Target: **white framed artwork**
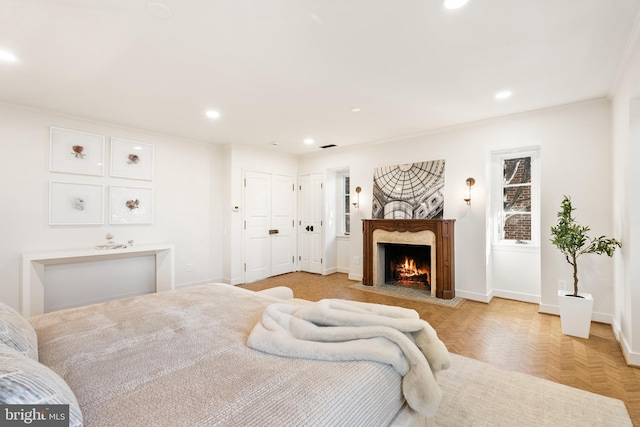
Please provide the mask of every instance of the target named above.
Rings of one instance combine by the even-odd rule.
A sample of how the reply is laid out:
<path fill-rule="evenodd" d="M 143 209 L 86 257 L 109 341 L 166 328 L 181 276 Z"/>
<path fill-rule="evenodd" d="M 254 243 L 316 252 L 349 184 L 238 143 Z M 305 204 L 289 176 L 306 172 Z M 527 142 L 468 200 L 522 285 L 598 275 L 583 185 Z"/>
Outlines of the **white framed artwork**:
<path fill-rule="evenodd" d="M 49 198 L 49 225 L 94 225 L 103 224 L 104 220 L 104 185 L 84 184 L 50 181 Z"/>
<path fill-rule="evenodd" d="M 148 188 L 110 186 L 110 224 L 151 224 L 153 220 L 152 189 Z"/>
<path fill-rule="evenodd" d="M 54 127 L 50 127 L 50 171 L 57 172 L 92 175 L 104 175 L 104 153 L 105 137 L 100 135 Z"/>
<path fill-rule="evenodd" d="M 146 180 L 152 180 L 153 176 L 154 150 L 154 146 L 150 144 L 111 137 L 111 176 L 116 177 Z"/>

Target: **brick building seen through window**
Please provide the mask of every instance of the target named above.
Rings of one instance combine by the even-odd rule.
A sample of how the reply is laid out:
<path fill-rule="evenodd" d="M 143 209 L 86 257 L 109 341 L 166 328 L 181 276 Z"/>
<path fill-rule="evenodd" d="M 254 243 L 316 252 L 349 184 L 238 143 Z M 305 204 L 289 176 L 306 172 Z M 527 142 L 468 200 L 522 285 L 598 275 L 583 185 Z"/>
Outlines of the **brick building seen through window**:
<path fill-rule="evenodd" d="M 505 240 L 526 241 L 530 241 L 532 233 L 531 212 L 531 157 L 518 157 L 518 158 L 503 159 L 503 217 L 502 238 Z"/>

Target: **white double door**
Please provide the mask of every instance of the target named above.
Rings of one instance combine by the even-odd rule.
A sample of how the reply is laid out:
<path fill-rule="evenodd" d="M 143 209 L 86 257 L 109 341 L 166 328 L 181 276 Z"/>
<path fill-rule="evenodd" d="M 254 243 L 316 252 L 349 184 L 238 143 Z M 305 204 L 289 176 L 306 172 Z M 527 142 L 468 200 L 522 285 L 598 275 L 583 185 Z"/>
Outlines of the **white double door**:
<path fill-rule="evenodd" d="M 322 273 L 323 221 L 323 208 L 323 186 L 321 174 L 311 174 L 299 176 L 300 187 L 299 200 L 299 246 L 300 254 L 299 256 L 300 270 L 313 273 Z"/>
<path fill-rule="evenodd" d="M 289 176 L 247 171 L 244 178 L 244 208 L 245 212 L 244 221 L 244 283 L 249 283 L 269 277 L 290 272 L 295 270 L 295 186 L 293 178 Z"/>

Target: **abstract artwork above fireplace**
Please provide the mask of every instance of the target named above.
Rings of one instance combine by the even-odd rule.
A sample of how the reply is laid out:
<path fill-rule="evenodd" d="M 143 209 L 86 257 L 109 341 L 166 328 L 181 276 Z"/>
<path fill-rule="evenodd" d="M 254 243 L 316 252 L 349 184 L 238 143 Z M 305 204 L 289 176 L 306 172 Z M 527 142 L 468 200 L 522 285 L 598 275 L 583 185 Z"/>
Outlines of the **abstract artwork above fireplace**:
<path fill-rule="evenodd" d="M 443 188 L 444 184 L 445 160 L 437 160 L 422 162 L 378 167 L 374 170 L 373 189 L 372 218 L 381 219 L 422 219 L 443 218 L 444 204 Z"/>

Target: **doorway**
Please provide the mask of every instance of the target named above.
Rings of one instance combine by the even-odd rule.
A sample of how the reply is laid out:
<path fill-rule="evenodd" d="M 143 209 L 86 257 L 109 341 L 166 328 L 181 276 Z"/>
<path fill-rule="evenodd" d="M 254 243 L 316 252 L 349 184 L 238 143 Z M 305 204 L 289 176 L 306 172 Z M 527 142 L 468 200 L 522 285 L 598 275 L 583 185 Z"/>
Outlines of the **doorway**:
<path fill-rule="evenodd" d="M 244 183 L 244 282 L 249 283 L 269 277 L 295 271 L 295 186 L 293 177 L 259 172 L 245 171 Z"/>
<path fill-rule="evenodd" d="M 300 175 L 299 229 L 299 246 L 300 250 L 299 261 L 299 266 L 302 271 L 321 274 L 322 272 L 322 250 L 323 222 L 322 218 L 323 208 L 323 186 L 321 174 Z"/>

